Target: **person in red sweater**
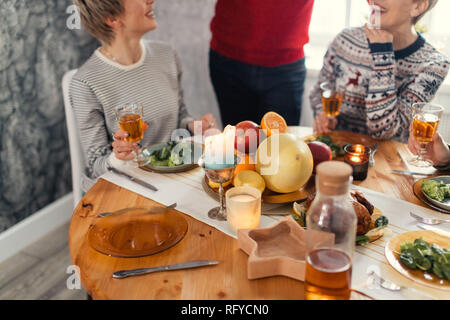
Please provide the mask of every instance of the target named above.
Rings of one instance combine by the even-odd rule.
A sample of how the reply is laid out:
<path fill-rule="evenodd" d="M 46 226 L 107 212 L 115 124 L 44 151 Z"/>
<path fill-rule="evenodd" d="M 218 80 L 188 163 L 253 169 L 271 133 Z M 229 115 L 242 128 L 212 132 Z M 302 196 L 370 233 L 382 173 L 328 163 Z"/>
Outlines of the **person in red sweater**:
<path fill-rule="evenodd" d="M 209 67 L 211 80 L 215 91 L 224 125 L 237 123 L 244 120 L 252 120 L 259 123 L 264 114 L 269 111 L 275 111 L 284 117 L 289 125 L 299 125 L 306 72 L 303 47 L 309 40 L 308 30 L 311 18 L 314 0 L 217 0 L 214 17 L 211 22 L 212 39 L 210 45 Z"/>

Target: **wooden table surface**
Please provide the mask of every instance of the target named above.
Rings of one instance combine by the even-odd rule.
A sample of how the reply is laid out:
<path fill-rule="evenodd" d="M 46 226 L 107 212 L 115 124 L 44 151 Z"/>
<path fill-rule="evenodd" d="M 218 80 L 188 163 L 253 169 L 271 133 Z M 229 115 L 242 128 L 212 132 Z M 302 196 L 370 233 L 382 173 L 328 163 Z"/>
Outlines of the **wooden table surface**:
<path fill-rule="evenodd" d="M 210 226 L 185 215 L 188 225 L 188 231 L 184 239 L 172 248 L 158 254 L 141 258 L 120 258 L 110 257 L 97 252 L 89 246 L 86 235 L 97 214 L 107 211 L 114 211 L 122 208 L 141 206 L 162 206 L 152 200 L 101 179 L 88 191 L 74 211 L 69 230 L 69 243 L 72 262 L 80 268 L 80 278 L 85 289 L 93 299 L 265 299 L 304 299 L 304 292 L 303 282 L 280 276 L 255 280 L 247 280 L 247 255 L 239 249 L 236 240 Z M 421 202 L 414 196 L 412 189 L 414 178 L 410 176 L 396 175 L 391 174 L 392 169 L 408 169 L 404 160 L 411 156 L 406 145 L 391 141 L 379 142 L 379 149 L 375 156 L 375 166 L 369 169 L 368 179 L 355 184 L 423 206 Z M 123 279 L 114 279 L 110 276 L 114 271 L 179 263 L 196 259 L 221 260 L 218 266 L 158 273 L 148 275 Z M 298 127 L 291 130 L 303 135 L 311 129 Z M 360 299 L 361 295 L 353 294 L 351 298 Z"/>

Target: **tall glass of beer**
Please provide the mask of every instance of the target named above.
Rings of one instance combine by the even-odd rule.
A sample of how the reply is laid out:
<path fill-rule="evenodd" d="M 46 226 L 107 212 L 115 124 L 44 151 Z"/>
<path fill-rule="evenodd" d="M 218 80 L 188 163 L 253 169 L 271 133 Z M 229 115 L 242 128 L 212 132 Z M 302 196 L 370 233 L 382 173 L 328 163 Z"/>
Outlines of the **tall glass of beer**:
<path fill-rule="evenodd" d="M 121 129 L 129 134 L 125 141 L 136 143 L 138 143 L 143 139 L 144 135 L 143 124 L 143 105 L 139 103 L 132 103 L 118 106 L 114 109 L 117 121 Z M 136 152 L 136 156 L 134 160 L 133 159 L 133 164 L 137 166 L 142 166 L 148 164 L 150 160 L 149 158 L 144 156 L 141 151 L 140 147 Z"/>
<path fill-rule="evenodd" d="M 420 143 L 420 148 L 417 156 L 408 161 L 409 164 L 419 167 L 428 167 L 432 166 L 432 162 L 426 159 L 425 158 L 427 144 L 432 141 L 432 139 L 437 129 L 444 110 L 442 106 L 430 103 L 415 103 L 412 107 L 412 131 L 413 137 Z"/>
<path fill-rule="evenodd" d="M 343 92 L 337 89 L 334 83 L 326 81 L 328 82 L 322 82 L 320 85 L 322 100 L 322 104 L 323 110 L 330 120 L 333 119 L 339 115 L 343 99 Z"/>

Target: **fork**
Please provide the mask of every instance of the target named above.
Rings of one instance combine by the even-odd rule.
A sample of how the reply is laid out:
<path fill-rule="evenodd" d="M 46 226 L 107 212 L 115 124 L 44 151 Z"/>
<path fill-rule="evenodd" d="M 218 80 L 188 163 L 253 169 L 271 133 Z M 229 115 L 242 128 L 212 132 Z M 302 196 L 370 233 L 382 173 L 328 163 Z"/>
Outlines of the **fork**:
<path fill-rule="evenodd" d="M 397 284 L 390 281 L 386 280 L 376 273 L 376 272 L 372 271 L 368 273 L 368 275 L 373 277 L 377 283 L 378 284 L 383 288 L 387 290 L 395 292 L 399 292 L 403 290 L 409 290 L 416 293 L 428 298 L 429 299 L 433 300 L 435 299 L 428 294 L 412 288 L 398 285 Z"/>
<path fill-rule="evenodd" d="M 444 223 L 450 223 L 450 219 L 443 219 L 425 218 L 417 215 L 412 212 L 410 212 L 411 217 L 412 217 L 421 222 L 425 224 L 432 225 L 438 225 Z"/>

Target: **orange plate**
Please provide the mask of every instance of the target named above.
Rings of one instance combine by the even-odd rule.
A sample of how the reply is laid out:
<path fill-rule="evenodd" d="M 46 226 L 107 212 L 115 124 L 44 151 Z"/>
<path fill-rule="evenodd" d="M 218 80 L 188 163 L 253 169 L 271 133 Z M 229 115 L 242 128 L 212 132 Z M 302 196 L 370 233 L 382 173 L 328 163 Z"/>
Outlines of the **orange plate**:
<path fill-rule="evenodd" d="M 400 252 L 400 245 L 404 242 L 408 241 L 413 242 L 416 238 L 421 238 L 431 244 L 436 244 L 444 248 L 449 248 L 450 237 L 443 234 L 425 230 L 423 231 L 413 231 L 400 234 L 390 240 L 385 248 L 385 255 L 391 266 L 403 275 L 421 284 L 438 289 L 450 290 L 450 281 L 438 278 L 437 276 L 432 273 L 409 269 L 400 262 L 399 255 L 395 252 Z"/>
<path fill-rule="evenodd" d="M 262 195 L 262 199 L 263 203 L 268 203 L 279 204 L 288 203 L 296 201 L 302 201 L 307 199 L 309 195 L 315 192 L 314 179 L 310 178 L 309 182 L 304 187 L 297 191 L 291 193 L 283 194 L 278 193 L 271 191 L 267 188 Z M 206 193 L 213 198 L 219 202 L 219 196 L 217 188 L 211 188 L 208 183 L 208 179 L 206 175 L 202 181 L 202 185 Z M 233 187 L 231 184 L 224 188 L 224 192 Z"/>
<path fill-rule="evenodd" d="M 413 191 L 416 197 L 431 208 L 442 213 L 449 214 L 450 214 L 450 211 L 444 209 L 433 204 L 427 199 L 423 193 L 421 186 L 422 182 L 430 178 L 428 177 L 416 181 L 413 185 Z"/>
<path fill-rule="evenodd" d="M 91 247 L 103 254 L 116 257 L 140 257 L 155 254 L 165 250 L 173 246 L 183 239 L 187 231 L 188 226 L 187 222 L 181 214 L 173 211 L 165 211 L 157 213 L 152 213 L 152 208 L 131 208 L 118 211 L 102 218 L 97 218 L 95 222 L 90 228 L 88 234 L 88 240 Z"/>

